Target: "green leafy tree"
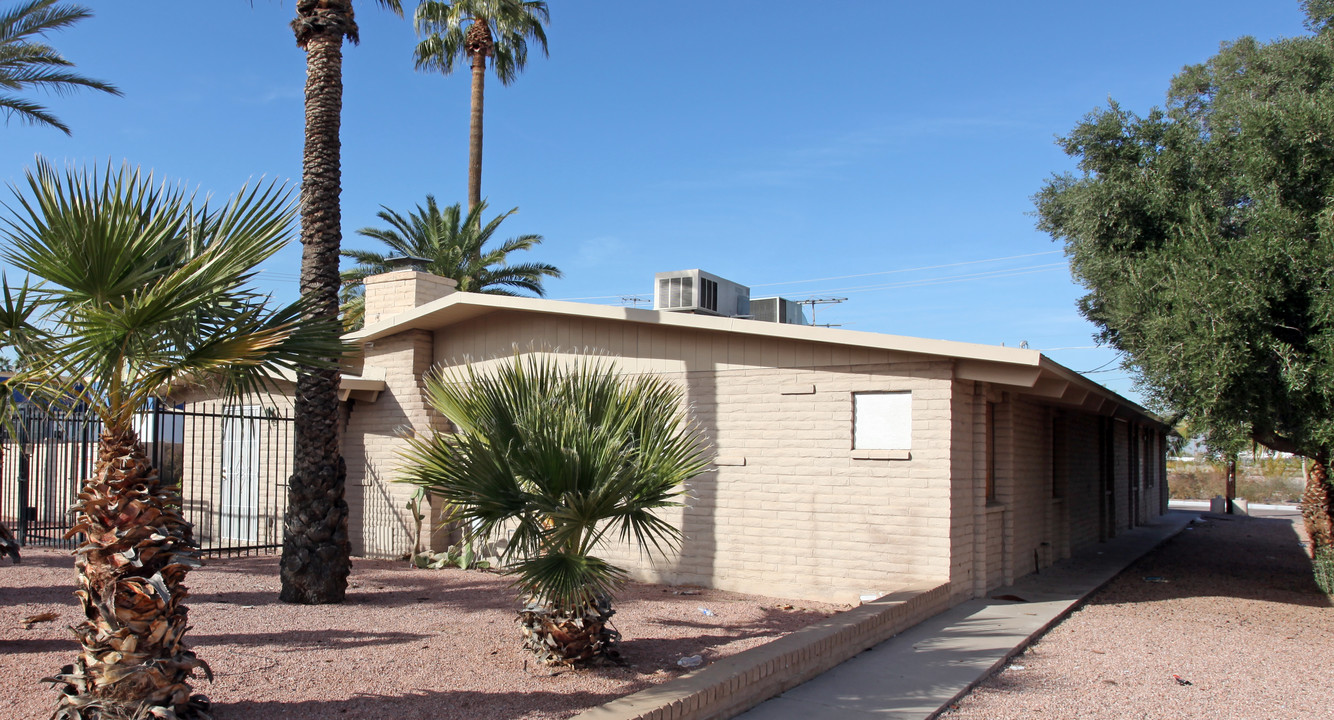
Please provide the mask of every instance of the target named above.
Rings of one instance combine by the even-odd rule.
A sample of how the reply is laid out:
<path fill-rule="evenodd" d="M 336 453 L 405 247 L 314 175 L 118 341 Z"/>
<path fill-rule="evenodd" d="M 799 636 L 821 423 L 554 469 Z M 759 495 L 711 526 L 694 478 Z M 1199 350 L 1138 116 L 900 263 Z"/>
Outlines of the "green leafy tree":
<path fill-rule="evenodd" d="M 1331 544 L 1331 493 L 1326 469 L 1334 443 L 1334 183 L 1334 33 L 1328 23 L 1330 2 L 1306 3 L 1313 35 L 1262 43 L 1248 37 L 1227 44 L 1209 61 L 1184 68 L 1172 81 L 1165 106 L 1141 117 L 1115 104 L 1091 113 L 1059 144 L 1078 161 L 1079 173 L 1054 176 L 1035 197 L 1040 228 L 1065 243 L 1074 276 L 1090 291 L 1080 301 L 1081 312 L 1100 328 L 1100 341 L 1122 350 L 1143 391 L 1157 407 L 1179 414 L 1215 450 L 1230 457 L 1253 442 L 1313 459 L 1303 511 L 1316 546 Z"/>
<path fill-rule="evenodd" d="M 460 433 L 413 441 L 403 478 L 443 500 L 474 541 L 508 540 L 501 558 L 528 604 L 521 614 L 526 646 L 547 663 L 578 663 L 610 652 L 618 635 L 606 625 L 612 614 L 611 597 L 626 571 L 592 555 L 598 543 L 616 538 L 637 544 L 644 552 L 668 550 L 679 542 L 680 530 L 655 514 L 660 509 L 677 506 L 683 483 L 706 469 L 701 440 L 684 418 L 681 392 L 668 381 L 654 375 L 621 376 L 612 365 L 584 357 L 564 367 L 558 359 L 529 356 L 500 361 L 485 373 L 474 368 L 431 376 L 426 385 L 431 405 L 456 425 Z"/>
<path fill-rule="evenodd" d="M 416 67 L 420 70 L 437 70 L 445 74 L 451 74 L 457 62 L 468 61 L 472 71 L 468 187 L 468 207 L 471 212 L 481 201 L 481 175 L 483 140 L 484 90 L 488 59 L 502 85 L 511 85 L 526 65 L 528 50 L 527 44 L 530 39 L 547 55 L 547 42 L 544 27 L 550 21 L 547 3 L 540 0 L 422 0 L 415 14 L 416 29 L 422 38 L 415 50 Z"/>
<path fill-rule="evenodd" d="M 0 341 L 19 350 L 25 362 L 3 388 L 52 405 L 82 404 L 102 422 L 97 461 L 74 506 L 78 595 L 85 617 L 73 630 L 82 647 L 77 659 L 50 679 L 63 691 L 54 718 L 192 717 L 207 709 L 207 701 L 191 692 L 189 681 L 195 671 L 210 672 L 183 641 L 188 627 L 183 579 L 199 560 L 190 525 L 182 518 L 179 489 L 163 483 L 134 431 L 134 416 L 173 387 L 212 381 L 226 394 L 249 393 L 265 387 L 274 371 L 339 353 L 337 325 L 302 319 L 309 307 L 302 301 L 274 311 L 250 284 L 260 264 L 285 244 L 293 214 L 288 193 L 280 188 L 244 189 L 221 209 L 211 209 L 177 188 L 162 186 L 133 169 L 59 173 L 40 158 L 3 227 L 3 260 L 40 283 L 15 289 L 5 282 L 0 310 Z"/>
<path fill-rule="evenodd" d="M 350 567 L 350 544 L 347 531 L 348 507 L 345 498 L 346 467 L 339 450 L 339 372 L 331 362 L 320 368 L 304 368 L 298 373 L 294 433 L 294 471 L 289 483 L 280 576 L 282 601 L 309 604 L 337 603 L 344 599 Z M 297 17 L 292 23 L 298 46 L 306 51 L 305 132 L 301 194 L 301 241 L 303 246 L 300 291 L 312 303 L 312 318 L 334 320 L 339 316 L 339 281 L 338 262 L 341 239 L 341 165 L 342 45 L 345 38 L 357 43 L 359 38 L 351 0 L 296 0 Z M 400 0 L 377 0 L 379 5 L 401 15 Z"/>
<path fill-rule="evenodd" d="M 9 119 L 17 117 L 25 123 L 53 127 L 69 135 L 71 130 L 45 107 L 30 100 L 9 93 L 38 90 L 62 94 L 82 87 L 118 95 L 122 94 L 116 87 L 104 82 L 84 77 L 71 71 L 73 64 L 52 47 L 39 39 L 48 32 L 66 28 L 92 15 L 85 7 L 72 4 L 57 4 L 56 0 L 30 0 L 18 4 L 0 14 L 0 93 L 0 111 Z"/>
<path fill-rule="evenodd" d="M 465 217 L 459 204 L 441 209 L 433 196 L 427 195 L 426 204 L 405 216 L 386 207 L 376 215 L 389 226 L 382 228 L 365 227 L 357 231 L 359 235 L 377 240 L 389 248 L 390 254 L 361 250 L 342 250 L 341 255 L 356 261 L 357 265 L 343 273 L 345 319 L 349 310 L 356 312 L 355 300 L 366 277 L 389 271 L 388 259 L 395 256 L 420 258 L 429 261 L 422 267 L 425 271 L 457 281 L 459 291 L 513 296 L 528 293 L 544 297 L 543 278 L 561 278 L 561 272 L 553 265 L 542 263 L 509 264 L 509 254 L 530 249 L 544 241 L 541 235 L 526 234 L 506 239 L 497 246 L 488 247 L 502 222 L 519 211 L 517 207 L 497 216 L 483 226 L 481 221 L 488 204 L 479 202 Z"/>

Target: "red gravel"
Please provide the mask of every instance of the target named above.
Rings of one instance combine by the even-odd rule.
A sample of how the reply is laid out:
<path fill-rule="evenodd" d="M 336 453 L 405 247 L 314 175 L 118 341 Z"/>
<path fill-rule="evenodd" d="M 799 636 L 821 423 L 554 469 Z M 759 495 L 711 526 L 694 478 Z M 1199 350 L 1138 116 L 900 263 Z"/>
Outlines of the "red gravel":
<path fill-rule="evenodd" d="M 349 597 L 342 605 L 296 606 L 279 603 L 277 558 L 263 556 L 213 561 L 187 578 L 192 626 L 187 642 L 212 666 L 216 682 L 196 681 L 195 688 L 212 699 L 214 720 L 265 720 L 269 718 L 411 718 L 526 719 L 562 718 L 681 675 L 678 658 L 703 653 L 706 663 L 757 646 L 846 608 L 802 601 L 786 601 L 719 591 L 632 584 L 617 597 L 615 625 L 624 635 L 621 651 L 628 666 L 556 672 L 530 664 L 520 646 L 513 594 L 503 577 L 479 571 L 419 570 L 389 561 L 355 560 Z M 40 679 L 74 660 L 78 648 L 68 629 L 81 615 L 73 596 L 73 564 L 69 553 L 28 548 L 20 565 L 0 564 L 0 715 L 4 718 L 48 718 L 56 696 Z M 49 610 L 60 618 L 23 629 L 21 619 Z"/>
<path fill-rule="evenodd" d="M 1303 544 L 1300 517 L 1290 512 L 1269 518 L 1208 515 L 1127 570 L 1062 623 L 960 702 L 957 709 L 941 716 L 947 720 L 994 720 L 1040 718 L 1128 720 L 1146 718 L 1229 720 L 1334 718 L 1334 678 L 1327 659 L 1334 655 L 1334 606 L 1315 584 Z"/>

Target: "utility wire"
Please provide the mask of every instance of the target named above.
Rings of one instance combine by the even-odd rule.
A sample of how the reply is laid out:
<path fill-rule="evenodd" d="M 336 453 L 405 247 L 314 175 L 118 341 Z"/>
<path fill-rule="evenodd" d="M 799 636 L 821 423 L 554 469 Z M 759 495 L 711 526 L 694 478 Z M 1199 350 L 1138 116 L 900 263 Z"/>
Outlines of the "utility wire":
<path fill-rule="evenodd" d="M 999 278 L 1030 274 L 1066 267 L 1066 262 L 1056 263 L 973 273 L 936 278 L 861 286 L 827 289 L 821 290 L 813 294 L 823 294 L 853 292 L 861 292 L 885 289 L 916 287 L 984 279 Z"/>
<path fill-rule="evenodd" d="M 1110 372 L 1120 369 L 1118 368 L 1103 369 L 1106 368 L 1113 363 L 1121 360 L 1124 356 L 1123 352 L 1118 351 L 1115 357 L 1099 366 L 1091 370 L 1083 371 L 1076 371 L 1082 375 L 1093 374 L 1101 372 Z"/>
<path fill-rule="evenodd" d="M 1033 253 L 960 262 L 874 272 L 857 274 L 781 282 L 755 284 L 749 287 L 764 287 L 782 285 L 798 284 L 865 277 L 956 267 L 1025 258 L 1056 254 L 1063 251 L 1053 250 Z"/>
<path fill-rule="evenodd" d="M 814 291 L 810 294 L 816 294 L 923 286 L 991 277 L 1004 277 L 1042 271 L 1067 266 L 1067 262 L 1063 262 L 991 271 L 923 280 L 863 286 L 858 286 L 851 288 Z M 752 288 L 803 283 L 901 273 L 962 266 L 1055 254 L 1061 251 L 1047 251 L 1043 252 L 904 269 L 776 283 L 762 283 L 747 286 Z M 605 300 L 617 300 L 634 293 L 620 293 L 612 295 L 559 298 L 568 301 Z"/>

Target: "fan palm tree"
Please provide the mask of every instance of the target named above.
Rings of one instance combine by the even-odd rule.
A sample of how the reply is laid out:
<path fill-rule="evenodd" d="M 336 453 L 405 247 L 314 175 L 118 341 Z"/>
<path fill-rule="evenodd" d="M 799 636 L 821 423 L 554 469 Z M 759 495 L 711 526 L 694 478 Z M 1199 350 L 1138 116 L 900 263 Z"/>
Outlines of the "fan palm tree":
<path fill-rule="evenodd" d="M 0 317 L 0 340 L 21 350 L 24 365 L 4 387 L 65 407 L 78 403 L 102 422 L 96 463 L 74 506 L 78 595 L 86 618 L 73 629 L 82 646 L 77 660 L 49 679 L 63 691 L 54 718 L 189 717 L 206 710 L 207 700 L 191 693 L 190 680 L 196 670 L 209 675 L 208 666 L 184 645 L 187 622 L 185 575 L 199 560 L 177 487 L 163 484 L 134 431 L 134 417 L 174 385 L 213 381 L 226 394 L 263 390 L 276 369 L 340 354 L 337 325 L 306 321 L 304 300 L 274 311 L 249 285 L 259 264 L 283 246 L 294 214 L 288 191 L 272 186 L 242 191 L 221 209 L 210 209 L 179 189 L 160 185 L 133 169 L 59 173 L 40 157 L 2 230 L 7 237 L 2 259 L 40 282 L 14 291 L 5 282 Z"/>
<path fill-rule="evenodd" d="M 122 94 L 115 86 L 68 71 L 74 64 L 61 56 L 58 51 L 38 39 L 50 31 L 62 29 L 92 15 L 85 7 L 72 4 L 57 4 L 56 0 L 30 0 L 20 3 L 0 14 L 0 91 L 15 92 L 36 89 L 58 93 L 66 92 L 79 88 L 89 88 L 117 95 Z M 69 135 L 70 129 L 42 105 L 14 95 L 0 94 L 0 109 L 8 119 L 18 116 L 24 123 L 54 127 Z"/>
<path fill-rule="evenodd" d="M 472 70 L 468 189 L 468 207 L 470 211 L 481 202 L 481 178 L 485 73 L 488 58 L 501 85 L 510 85 L 526 65 L 528 40 L 533 40 L 547 55 L 547 41 L 543 26 L 549 22 L 547 3 L 540 0 L 423 0 L 415 12 L 415 23 L 421 40 L 414 51 L 417 70 L 437 70 L 445 74 L 451 74 L 457 61 L 468 60 Z"/>
<path fill-rule="evenodd" d="M 289 482 L 289 503 L 284 520 L 284 543 L 280 569 L 282 601 L 312 604 L 341 602 L 345 595 L 350 566 L 350 547 L 347 529 L 348 509 L 344 494 L 346 468 L 339 451 L 338 424 L 338 372 L 335 365 L 322 369 L 304 368 L 298 373 L 294 433 L 294 471 Z M 345 38 L 358 43 L 359 37 L 351 0 L 296 0 L 297 17 L 292 23 L 298 46 L 306 51 L 305 130 L 301 199 L 301 239 L 303 248 L 300 290 L 311 301 L 313 317 L 337 319 L 339 308 L 338 260 L 341 240 L 341 167 L 342 45 Z M 401 0 L 377 0 L 379 5 L 401 15 Z"/>
<path fill-rule="evenodd" d="M 521 612 L 526 646 L 547 663 L 579 664 L 608 654 L 619 635 L 606 624 L 612 614 L 611 595 L 626 576 L 625 571 L 591 554 L 602 541 L 635 542 L 643 552 L 664 552 L 676 546 L 681 532 L 654 512 L 677 505 L 685 481 L 706 469 L 701 440 L 682 413 L 682 393 L 658 375 L 621 376 L 612 364 L 585 358 L 567 364 L 531 355 L 498 362 L 492 371 L 467 370 L 433 374 L 426 383 L 430 404 L 456 425 L 460 432 L 411 442 L 403 481 L 416 484 L 443 500 L 473 540 L 485 542 L 508 536 L 501 559 L 527 604 Z"/>
<path fill-rule="evenodd" d="M 541 235 L 527 234 L 509 238 L 496 247 L 487 247 L 503 221 L 518 212 L 518 207 L 495 217 L 484 226 L 480 221 L 488 205 L 482 201 L 464 217 L 459 203 L 441 210 L 433 196 L 426 195 L 426 204 L 405 216 L 384 206 L 377 216 L 387 224 L 387 228 L 366 227 L 356 231 L 359 235 L 380 241 L 391 250 L 389 255 L 365 250 L 342 250 L 341 255 L 356 261 L 357 265 L 343 273 L 345 318 L 357 308 L 358 290 L 366 277 L 389 271 L 387 260 L 394 256 L 420 258 L 429 261 L 423 266 L 424 271 L 456 280 L 460 291 L 515 296 L 525 292 L 544 297 L 543 278 L 561 278 L 560 269 L 545 263 L 508 264 L 510 253 L 529 250 L 544 241 Z"/>

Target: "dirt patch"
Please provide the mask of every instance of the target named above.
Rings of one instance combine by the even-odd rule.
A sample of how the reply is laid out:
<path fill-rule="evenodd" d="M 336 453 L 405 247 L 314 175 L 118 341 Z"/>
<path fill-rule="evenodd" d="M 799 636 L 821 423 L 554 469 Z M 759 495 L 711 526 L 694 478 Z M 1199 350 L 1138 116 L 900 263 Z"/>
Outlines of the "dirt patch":
<path fill-rule="evenodd" d="M 1330 695 L 1325 659 L 1334 654 L 1334 607 L 1314 583 L 1298 515 L 1284 512 L 1279 518 L 1208 515 L 1127 570 L 1092 599 L 942 717 L 951 720 L 1002 720 L 1010 718 L 1064 718 L 1120 720 L 1130 718 L 1284 719 L 1334 717 L 1334 696 Z"/>
<path fill-rule="evenodd" d="M 215 720 L 259 720 L 300 717 L 509 720 L 563 718 L 683 674 L 675 662 L 683 656 L 703 654 L 705 664 L 764 643 L 847 608 L 841 606 L 658 585 L 629 585 L 617 598 L 614 624 L 624 635 L 621 651 L 627 666 L 559 671 L 534 666 L 519 646 L 514 597 L 504 577 L 479 571 L 419 570 L 388 561 L 355 560 L 348 598 L 342 605 L 296 606 L 279 603 L 276 556 L 214 560 L 188 577 L 191 630 L 187 638 L 194 650 L 213 667 L 216 682 L 196 681 L 195 688 L 213 700 Z M 78 621 L 80 611 L 72 595 L 74 571 L 71 555 L 61 551 L 25 549 L 21 566 L 0 565 L 0 706 L 6 718 L 46 718 L 56 694 L 38 680 L 74 660 L 78 647 L 67 627 Z M 57 619 L 24 625 L 23 619 L 54 612 Z"/>

